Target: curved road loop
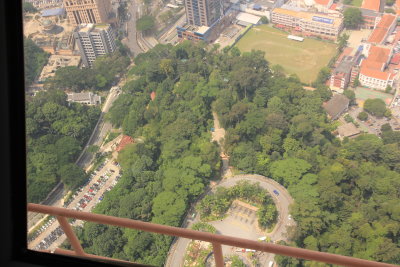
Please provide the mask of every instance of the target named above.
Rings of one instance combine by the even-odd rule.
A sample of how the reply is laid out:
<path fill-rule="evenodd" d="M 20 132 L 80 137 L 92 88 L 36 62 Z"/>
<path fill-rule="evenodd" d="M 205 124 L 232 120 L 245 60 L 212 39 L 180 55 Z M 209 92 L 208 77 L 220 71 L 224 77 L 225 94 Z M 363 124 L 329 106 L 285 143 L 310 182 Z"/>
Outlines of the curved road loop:
<path fill-rule="evenodd" d="M 235 185 L 240 181 L 247 181 L 251 183 L 257 183 L 270 194 L 275 204 L 279 214 L 277 223 L 271 233 L 265 234 L 272 241 L 288 240 L 286 234 L 289 226 L 294 225 L 293 219 L 289 219 L 289 207 L 294 201 L 287 190 L 282 185 L 271 179 L 260 175 L 250 174 L 237 175 L 232 177 L 229 165 L 229 157 L 221 150 L 221 159 L 223 163 L 222 170 L 222 177 L 225 177 L 215 185 L 209 188 L 190 208 L 181 227 L 185 228 L 189 228 L 194 224 L 200 221 L 200 215 L 195 212 L 195 205 L 206 195 L 215 192 L 217 187 L 231 187 Z M 184 257 L 188 246 L 191 240 L 183 238 L 175 238 L 170 248 L 165 265 L 167 267 L 179 267 L 183 266 Z M 212 141 L 216 141 L 221 146 L 226 131 L 221 127 L 216 113 L 213 111 L 214 123 L 214 129 L 212 129 Z M 273 255 L 267 255 L 267 260 L 262 264 L 267 264 L 269 260 L 273 260 Z M 274 193 L 274 190 L 278 191 L 278 195 Z"/>

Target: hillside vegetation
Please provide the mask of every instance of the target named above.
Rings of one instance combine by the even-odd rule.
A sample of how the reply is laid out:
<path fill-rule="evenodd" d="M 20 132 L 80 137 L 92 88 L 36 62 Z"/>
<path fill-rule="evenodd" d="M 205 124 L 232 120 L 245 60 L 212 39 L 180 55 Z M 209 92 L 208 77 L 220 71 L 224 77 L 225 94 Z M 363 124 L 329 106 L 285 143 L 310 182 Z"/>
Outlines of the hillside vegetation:
<path fill-rule="evenodd" d="M 231 165 L 247 173 L 256 173 L 270 177 L 287 187 L 296 201 L 290 212 L 299 226 L 290 233 L 294 241 L 289 245 L 392 263 L 400 263 L 400 219 L 400 165 L 399 134 L 386 127 L 383 138 L 365 134 L 355 139 L 342 142 L 330 133 L 334 128 L 321 107 L 323 100 L 330 93 L 326 87 L 320 85 L 316 91 L 305 91 L 296 76 L 287 77 L 278 70 L 271 71 L 263 53 L 259 51 L 244 53 L 218 53 L 216 47 L 207 51 L 204 46 L 184 43 L 175 47 L 168 45 L 159 45 L 145 54 L 135 57 L 135 67 L 128 72 L 136 79 L 125 85 L 123 94 L 115 103 L 107 117 L 117 127 L 122 126 L 124 133 L 136 138 L 140 137 L 143 141 L 129 146 L 118 156 L 124 173 L 121 180 L 96 208 L 94 212 L 170 225 L 179 226 L 189 205 L 203 192 L 210 180 L 218 176 L 220 163 L 217 144 L 211 143 L 210 129 L 213 125 L 211 110 L 215 110 L 227 132 L 223 147 L 230 156 Z M 172 238 L 165 236 L 97 224 L 87 223 L 79 234 L 86 252 L 159 266 L 163 266 Z M 308 262 L 276 256 L 279 266 L 315 266 Z M 154 91 L 157 95 L 151 102 L 150 95 Z"/>

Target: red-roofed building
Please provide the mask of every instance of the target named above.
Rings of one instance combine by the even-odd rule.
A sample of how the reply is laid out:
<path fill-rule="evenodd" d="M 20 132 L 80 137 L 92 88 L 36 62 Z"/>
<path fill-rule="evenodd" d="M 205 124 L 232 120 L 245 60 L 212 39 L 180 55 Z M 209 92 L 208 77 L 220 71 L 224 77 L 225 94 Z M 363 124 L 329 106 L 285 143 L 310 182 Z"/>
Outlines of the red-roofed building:
<path fill-rule="evenodd" d="M 337 3 L 333 3 L 329 8 L 331 10 L 336 10 L 337 6 Z"/>
<path fill-rule="evenodd" d="M 374 46 L 371 46 L 368 51 L 368 58 L 362 61 L 360 70 L 359 79 L 361 85 L 372 88 L 381 90 L 385 90 L 388 85 L 393 86 L 393 82 L 394 76 L 389 70 L 385 70 L 390 61 L 392 57 L 392 51 L 391 49 Z"/>
<path fill-rule="evenodd" d="M 400 0 L 396 0 L 394 6 L 393 4 L 393 8 L 395 9 L 397 15 L 400 15 Z"/>
<path fill-rule="evenodd" d="M 333 3 L 333 0 L 314 0 L 314 7 L 320 12 L 327 12 Z"/>
<path fill-rule="evenodd" d="M 392 33 L 396 26 L 397 22 L 397 17 L 396 15 L 388 14 L 384 14 L 376 26 L 374 30 L 370 36 L 368 40 L 368 42 L 375 44 L 384 44 L 388 36 Z"/>
<path fill-rule="evenodd" d="M 400 64 L 400 54 L 395 54 L 392 58 L 390 62 L 390 64 L 392 64 L 396 65 Z"/>
<path fill-rule="evenodd" d="M 116 149 L 117 152 L 119 152 L 127 146 L 127 145 L 132 144 L 134 143 L 134 139 L 132 137 L 125 135 L 124 135 L 121 140 L 117 148 Z"/>
<path fill-rule="evenodd" d="M 380 0 L 363 0 L 363 2 L 361 8 L 362 8 L 375 11 L 378 12 L 380 11 Z"/>

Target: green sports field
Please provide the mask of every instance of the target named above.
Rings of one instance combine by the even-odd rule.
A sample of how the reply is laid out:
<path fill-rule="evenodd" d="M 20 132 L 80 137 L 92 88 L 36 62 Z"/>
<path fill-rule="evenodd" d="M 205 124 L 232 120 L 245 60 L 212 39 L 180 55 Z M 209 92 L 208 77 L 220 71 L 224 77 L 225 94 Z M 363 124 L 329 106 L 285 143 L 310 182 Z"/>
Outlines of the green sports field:
<path fill-rule="evenodd" d="M 253 50 L 261 50 L 265 52 L 265 57 L 270 63 L 272 65 L 278 64 L 282 66 L 288 74 L 296 73 L 304 83 L 309 83 L 315 80 L 320 69 L 328 64 L 331 58 L 335 55 L 337 47 L 336 44 L 305 38 L 303 42 L 296 41 L 287 39 L 288 33 L 278 30 L 266 25 L 260 25 L 251 29 L 240 39 L 236 45 L 242 52 L 245 52 Z"/>

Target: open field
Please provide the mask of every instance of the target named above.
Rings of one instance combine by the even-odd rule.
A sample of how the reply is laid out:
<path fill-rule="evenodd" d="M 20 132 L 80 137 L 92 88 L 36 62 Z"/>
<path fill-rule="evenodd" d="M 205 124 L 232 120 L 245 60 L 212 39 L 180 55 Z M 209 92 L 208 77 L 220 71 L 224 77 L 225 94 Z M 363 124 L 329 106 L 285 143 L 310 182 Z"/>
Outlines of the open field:
<path fill-rule="evenodd" d="M 393 95 L 389 94 L 383 92 L 370 89 L 362 87 L 357 87 L 355 91 L 357 101 L 360 106 L 363 106 L 363 104 L 366 99 L 370 99 L 379 98 L 383 100 L 388 105 L 390 104 L 391 100 L 393 97 Z"/>
<path fill-rule="evenodd" d="M 265 52 L 265 57 L 270 63 L 272 65 L 278 64 L 282 66 L 288 74 L 297 74 L 302 82 L 309 83 L 315 80 L 320 69 L 328 64 L 329 60 L 335 55 L 337 47 L 336 44 L 305 38 L 303 42 L 299 42 L 287 39 L 288 34 L 286 33 L 266 25 L 260 25 L 249 30 L 236 45 L 242 52 L 247 52 L 253 50 L 260 50 Z"/>

